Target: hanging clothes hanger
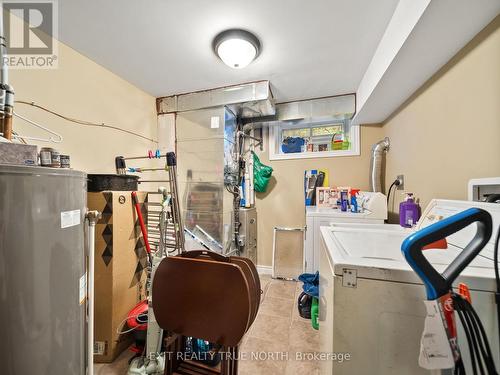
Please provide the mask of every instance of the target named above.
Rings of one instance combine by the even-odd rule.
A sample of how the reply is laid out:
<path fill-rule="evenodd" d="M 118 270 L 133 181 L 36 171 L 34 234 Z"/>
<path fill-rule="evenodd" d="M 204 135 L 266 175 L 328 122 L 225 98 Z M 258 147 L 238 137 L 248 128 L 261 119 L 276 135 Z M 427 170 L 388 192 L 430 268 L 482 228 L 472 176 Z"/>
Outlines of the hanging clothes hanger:
<path fill-rule="evenodd" d="M 63 141 L 63 136 L 60 134 L 51 130 L 46 127 L 19 114 L 13 111 L 14 116 L 30 124 L 31 125 L 43 130 L 52 135 L 48 138 L 44 138 L 27 136 L 17 134 L 12 136 L 18 139 L 32 140 L 37 141 L 47 142 L 60 143 Z"/>

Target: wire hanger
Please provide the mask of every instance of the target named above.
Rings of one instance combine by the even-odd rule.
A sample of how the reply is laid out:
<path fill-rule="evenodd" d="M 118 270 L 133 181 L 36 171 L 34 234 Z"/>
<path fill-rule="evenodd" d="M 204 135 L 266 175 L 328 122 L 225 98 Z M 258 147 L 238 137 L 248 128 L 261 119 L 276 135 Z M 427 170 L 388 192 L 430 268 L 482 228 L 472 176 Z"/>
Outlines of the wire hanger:
<path fill-rule="evenodd" d="M 41 129 L 51 134 L 52 136 L 48 138 L 43 138 L 26 136 L 22 135 L 14 135 L 15 138 L 22 139 L 40 141 L 47 142 L 60 143 L 64 140 L 62 135 L 47 128 L 13 111 L 13 115 L 18 118 L 22 120 L 23 120 L 31 125 Z"/>

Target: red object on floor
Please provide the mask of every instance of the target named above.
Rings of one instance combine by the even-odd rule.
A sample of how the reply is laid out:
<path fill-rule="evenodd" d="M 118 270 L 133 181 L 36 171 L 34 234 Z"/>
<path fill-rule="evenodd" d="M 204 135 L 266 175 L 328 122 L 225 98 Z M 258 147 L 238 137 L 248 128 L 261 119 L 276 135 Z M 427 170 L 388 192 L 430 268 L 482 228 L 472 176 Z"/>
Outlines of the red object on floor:
<path fill-rule="evenodd" d="M 141 322 L 136 319 L 140 316 L 147 316 L 148 310 L 148 303 L 146 299 L 140 302 L 129 312 L 127 320 L 127 324 L 130 329 L 141 330 L 147 330 L 147 322 Z"/>
<path fill-rule="evenodd" d="M 143 353 L 144 349 L 143 347 L 133 346 L 129 348 L 129 352 L 130 351 L 134 353 L 140 354 Z"/>

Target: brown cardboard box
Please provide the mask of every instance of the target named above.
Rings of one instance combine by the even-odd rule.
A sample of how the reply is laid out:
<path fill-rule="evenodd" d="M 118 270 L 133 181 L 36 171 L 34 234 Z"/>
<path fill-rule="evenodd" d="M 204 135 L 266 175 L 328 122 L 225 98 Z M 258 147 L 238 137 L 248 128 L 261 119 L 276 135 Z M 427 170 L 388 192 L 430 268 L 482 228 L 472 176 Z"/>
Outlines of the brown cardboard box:
<path fill-rule="evenodd" d="M 90 210 L 97 210 L 103 214 L 96 227 L 95 262 L 95 324 L 94 361 L 98 363 L 107 362 L 112 362 L 121 352 L 132 344 L 133 338 L 131 334 L 118 334 L 117 330 L 123 331 L 127 330 L 127 325 L 123 324 L 130 310 L 140 301 L 145 298 L 145 288 L 147 257 L 138 219 L 131 197 L 131 191 L 88 192 L 88 205 Z M 146 220 L 146 209 L 147 193 L 137 192 L 138 199 L 141 204 L 144 220 Z"/>

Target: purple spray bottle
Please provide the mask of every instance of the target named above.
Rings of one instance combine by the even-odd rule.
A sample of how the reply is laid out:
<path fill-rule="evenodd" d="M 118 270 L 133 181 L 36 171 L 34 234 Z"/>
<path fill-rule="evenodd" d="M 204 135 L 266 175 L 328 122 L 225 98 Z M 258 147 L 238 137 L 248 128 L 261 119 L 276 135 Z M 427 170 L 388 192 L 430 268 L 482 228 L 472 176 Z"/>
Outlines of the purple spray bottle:
<path fill-rule="evenodd" d="M 406 196 L 403 202 L 400 203 L 399 210 L 399 219 L 401 227 L 411 227 L 416 224 L 420 217 L 420 206 L 416 203 L 412 193 L 406 193 Z"/>

